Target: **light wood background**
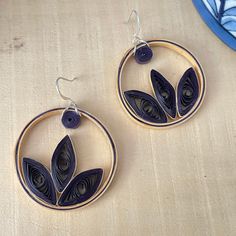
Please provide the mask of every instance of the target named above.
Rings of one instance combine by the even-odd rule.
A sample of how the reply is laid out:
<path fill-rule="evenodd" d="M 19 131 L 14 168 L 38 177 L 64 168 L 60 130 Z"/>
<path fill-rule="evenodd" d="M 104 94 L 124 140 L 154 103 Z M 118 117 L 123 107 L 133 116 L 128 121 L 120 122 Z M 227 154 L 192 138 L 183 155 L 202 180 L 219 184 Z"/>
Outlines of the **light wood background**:
<path fill-rule="evenodd" d="M 0 91 L 1 96 L 0 131 L 1 145 L 0 184 L 1 182 L 0 234 L 5 236 L 48 235 L 163 235 L 236 235 L 236 119 L 236 54 L 213 35 L 200 18 L 190 0 L 173 1 L 159 0 L 140 1 L 130 0 L 111 1 L 93 0 L 0 0 Z M 80 107 L 94 114 L 108 127 L 117 145 L 119 160 L 117 172 L 111 187 L 97 202 L 85 208 L 71 211 L 61 212 L 47 209 L 38 205 L 27 196 L 21 187 L 17 178 L 14 163 L 14 149 L 16 141 L 24 125 L 36 115 L 48 109 L 65 105 L 56 93 L 54 80 L 59 76 L 71 78 L 81 74 L 81 80 L 73 84 L 63 84 L 63 91 L 77 101 Z M 143 35 L 145 39 L 164 38 L 173 40 L 187 47 L 198 57 L 205 70 L 208 87 L 204 104 L 196 115 L 186 123 L 173 129 L 159 130 L 145 128 L 132 121 L 121 107 L 116 92 L 116 81 L 117 69 L 124 52 L 131 46 L 132 31 L 125 22 L 133 8 L 138 10 L 142 21 Z M 171 63 L 166 63 L 163 68 L 173 68 Z"/>

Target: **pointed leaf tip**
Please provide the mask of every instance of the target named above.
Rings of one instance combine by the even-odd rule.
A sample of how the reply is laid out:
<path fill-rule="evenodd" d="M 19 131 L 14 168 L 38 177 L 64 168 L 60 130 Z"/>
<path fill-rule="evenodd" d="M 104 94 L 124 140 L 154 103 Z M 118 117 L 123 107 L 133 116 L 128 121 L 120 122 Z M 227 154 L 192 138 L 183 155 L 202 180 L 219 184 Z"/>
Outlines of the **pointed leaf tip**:
<path fill-rule="evenodd" d="M 167 118 L 163 110 L 155 99 L 151 96 L 150 95 L 140 91 L 134 90 L 124 91 L 124 95 L 127 102 L 134 112 L 143 119 L 150 122 L 157 123 L 165 123 L 167 122 Z"/>
<path fill-rule="evenodd" d="M 81 173 L 74 178 L 67 187 L 62 194 L 58 202 L 59 206 L 69 206 L 84 202 L 85 201 L 92 197 L 97 191 L 99 187 L 102 180 L 103 173 L 103 169 L 97 168 L 99 169 L 92 169 Z"/>
<path fill-rule="evenodd" d="M 151 80 L 154 92 L 158 101 L 163 109 L 165 110 L 167 114 L 173 118 L 177 117 L 176 116 L 176 100 L 175 91 L 172 85 L 157 71 L 152 69 L 151 72 Z"/>
<path fill-rule="evenodd" d="M 75 155 L 72 143 L 70 138 L 67 134 L 60 142 L 57 146 L 53 154 L 53 156 L 51 161 L 52 175 L 57 189 L 60 193 L 64 189 L 71 179 L 76 167 L 76 162 Z"/>
<path fill-rule="evenodd" d="M 188 68 L 190 69 L 186 70 L 179 82 L 177 89 L 177 99 L 178 111 L 181 117 L 185 115 L 192 109 L 196 102 L 198 98 L 199 94 L 199 88 L 197 76 L 193 68 Z"/>
<path fill-rule="evenodd" d="M 46 168 L 40 163 L 32 159 L 24 157 L 23 160 L 23 170 L 24 176 L 26 183 L 31 191 L 39 198 L 51 204 L 55 205 L 56 203 L 56 193 L 54 185 L 50 174 Z"/>

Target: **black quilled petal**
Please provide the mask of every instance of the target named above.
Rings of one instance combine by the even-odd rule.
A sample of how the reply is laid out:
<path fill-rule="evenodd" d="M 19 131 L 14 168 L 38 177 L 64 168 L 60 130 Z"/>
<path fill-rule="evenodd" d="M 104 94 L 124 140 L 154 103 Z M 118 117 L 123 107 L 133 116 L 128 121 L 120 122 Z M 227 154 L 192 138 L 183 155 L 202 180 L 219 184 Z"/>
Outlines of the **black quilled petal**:
<path fill-rule="evenodd" d="M 180 116 L 184 116 L 186 114 L 192 109 L 198 98 L 199 94 L 199 86 L 196 74 L 193 68 L 189 68 L 183 75 L 179 82 L 177 90 L 177 99 L 178 111 L 180 115 Z"/>
<path fill-rule="evenodd" d="M 87 200 L 95 194 L 101 182 L 103 174 L 103 170 L 99 168 L 97 169 L 92 169 L 81 173 L 74 178 L 67 187 L 62 194 L 58 202 L 58 205 L 63 206 L 70 206 L 76 204 L 81 203 Z"/>
<path fill-rule="evenodd" d="M 51 162 L 52 176 L 57 189 L 60 193 L 64 189 L 71 179 L 76 167 L 76 162 L 75 155 L 72 143 L 70 138 L 67 134 L 60 142 L 57 146 L 53 154 Z"/>
<path fill-rule="evenodd" d="M 135 52 L 135 59 L 137 63 L 142 64 L 148 63 L 152 58 L 153 57 L 153 53 L 151 48 L 149 46 L 145 45 L 144 46 L 138 47 Z"/>
<path fill-rule="evenodd" d="M 23 160 L 23 168 L 24 176 L 26 183 L 31 191 L 39 198 L 51 204 L 55 205 L 56 203 L 56 193 L 52 179 L 50 174 L 46 168 L 40 163 L 32 159 L 24 157 Z"/>
<path fill-rule="evenodd" d="M 130 91 L 125 91 L 124 94 L 126 100 L 129 105 L 138 116 L 147 121 L 155 123 L 165 123 L 167 122 L 167 118 L 164 111 L 163 110 L 155 99 L 151 96 L 143 92 L 135 90 L 128 90 Z"/>
<path fill-rule="evenodd" d="M 154 92 L 158 101 L 167 114 L 173 118 L 177 117 L 176 116 L 176 96 L 175 91 L 173 87 L 160 73 L 155 70 L 151 70 L 151 80 Z"/>

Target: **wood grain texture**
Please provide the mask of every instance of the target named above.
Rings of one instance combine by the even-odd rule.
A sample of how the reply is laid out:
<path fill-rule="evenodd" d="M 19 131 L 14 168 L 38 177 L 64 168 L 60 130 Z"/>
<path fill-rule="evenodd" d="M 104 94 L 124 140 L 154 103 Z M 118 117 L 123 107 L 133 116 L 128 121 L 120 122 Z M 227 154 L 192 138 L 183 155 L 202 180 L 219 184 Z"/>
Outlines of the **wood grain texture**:
<path fill-rule="evenodd" d="M 236 235 L 236 119 L 236 92 L 236 54 L 215 37 L 202 21 L 189 0 L 176 1 L 154 0 L 147 1 L 137 0 L 66 0 L 37 1 L 23 0 L 0 0 L 0 80 L 1 108 L 0 125 L 1 152 L 0 179 L 1 188 L 0 227 L 0 235 L 18 236 L 37 235 L 118 235 L 220 235 Z M 117 145 L 119 160 L 117 173 L 111 187 L 97 202 L 83 209 L 61 212 L 46 209 L 38 205 L 27 196 L 21 187 L 16 175 L 14 163 L 14 147 L 21 130 L 28 121 L 38 114 L 51 108 L 66 105 L 56 93 L 55 79 L 60 76 L 71 78 L 81 74 L 81 80 L 73 86 L 65 84 L 62 91 L 72 96 L 79 106 L 97 116 L 109 129 Z M 131 120 L 121 107 L 115 89 L 116 84 L 117 68 L 124 52 L 130 47 L 132 30 L 124 23 L 133 8 L 139 12 L 142 22 L 143 34 L 145 39 L 160 38 L 171 39 L 187 47 L 197 56 L 205 70 L 208 87 L 205 101 L 197 114 L 186 123 L 176 128 L 164 130 L 155 130 L 142 127 Z M 53 136 L 49 131 L 43 135 L 48 139 L 40 139 L 43 146 Z M 54 148 L 53 143 L 50 150 Z"/>

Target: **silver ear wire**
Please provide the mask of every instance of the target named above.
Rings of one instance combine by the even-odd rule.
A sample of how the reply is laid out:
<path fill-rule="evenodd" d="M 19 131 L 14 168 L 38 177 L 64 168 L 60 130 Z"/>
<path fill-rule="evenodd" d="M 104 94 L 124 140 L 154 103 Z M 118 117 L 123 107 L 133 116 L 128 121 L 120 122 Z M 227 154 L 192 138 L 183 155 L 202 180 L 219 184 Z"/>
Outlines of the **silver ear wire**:
<path fill-rule="evenodd" d="M 64 96 L 60 90 L 59 83 L 60 80 L 69 81 L 67 82 L 72 82 L 78 79 L 78 77 L 76 77 L 70 80 L 71 79 L 67 79 L 63 77 L 58 77 L 56 81 L 56 89 L 58 93 L 63 100 L 70 101 L 70 105 L 65 109 L 72 109 L 70 108 L 74 109 L 77 113 L 79 113 L 78 110 L 78 108 L 75 102 L 70 98 L 66 96 Z"/>
<path fill-rule="evenodd" d="M 134 38 L 133 41 L 136 39 L 139 39 L 140 37 L 140 33 L 141 29 L 140 24 L 140 19 L 138 14 L 136 10 L 132 10 L 128 20 L 127 23 L 129 23 L 131 19 L 131 18 L 133 14 L 136 18 L 136 30 L 134 34 L 133 35 Z"/>
<path fill-rule="evenodd" d="M 136 24 L 136 29 L 134 34 L 133 35 L 132 44 L 133 42 L 134 48 L 134 54 L 136 53 L 137 47 L 140 44 L 145 44 L 149 47 L 148 43 L 144 40 L 142 38 L 140 35 L 141 29 L 140 22 L 140 18 L 137 11 L 133 9 L 134 10 L 132 10 L 127 22 L 128 24 L 130 21 L 133 14 L 135 16 Z"/>

